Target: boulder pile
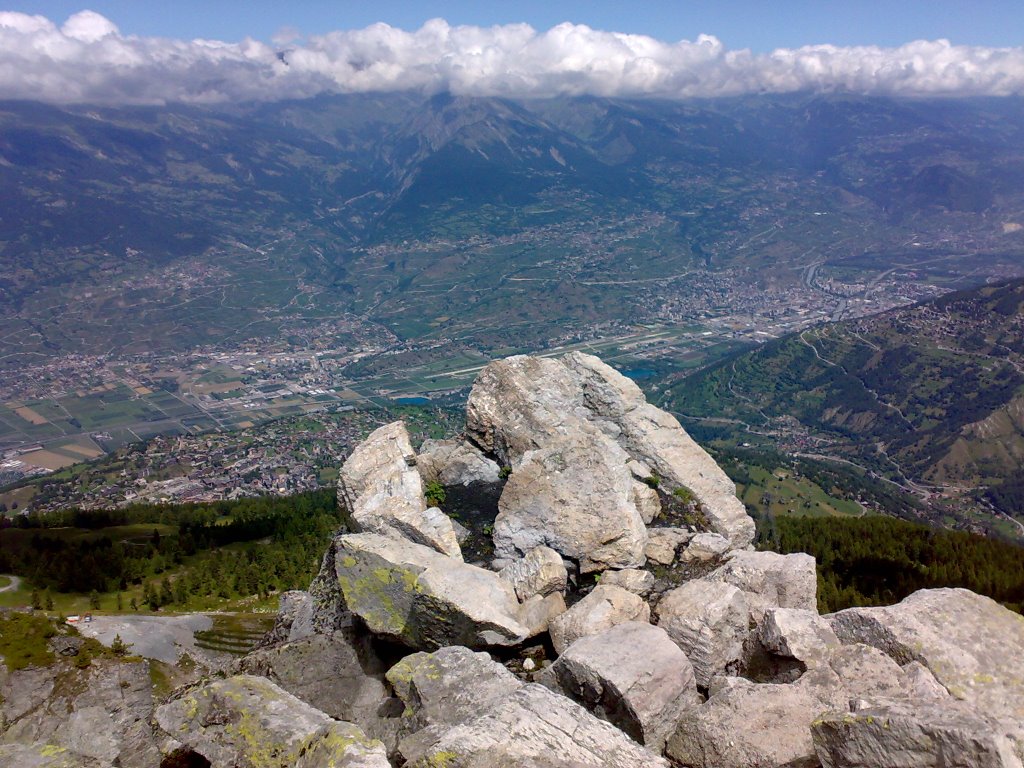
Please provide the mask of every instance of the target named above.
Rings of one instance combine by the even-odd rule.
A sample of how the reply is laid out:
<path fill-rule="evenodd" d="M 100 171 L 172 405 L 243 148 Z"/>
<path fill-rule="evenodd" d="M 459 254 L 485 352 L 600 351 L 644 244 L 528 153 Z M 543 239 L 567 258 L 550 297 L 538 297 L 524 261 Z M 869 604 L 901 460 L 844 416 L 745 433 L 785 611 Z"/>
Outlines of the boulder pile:
<path fill-rule="evenodd" d="M 338 497 L 349 523 L 332 544 L 308 593 L 289 593 L 268 643 L 240 662 L 235 675 L 179 692 L 154 712 L 162 754 L 222 766 L 446 766 L 458 768 L 513 766 L 682 766 L 698 768 L 911 768 L 937 765 L 1024 768 L 1024 618 L 979 595 L 953 588 L 918 592 L 897 605 L 818 615 L 814 558 L 753 551 L 754 526 L 725 474 L 669 414 L 648 403 L 636 385 L 593 356 L 574 352 L 559 359 L 521 356 L 491 363 L 481 372 L 468 399 L 466 433 L 457 441 L 428 442 L 417 455 L 401 422 L 380 428 L 356 449 L 340 472 Z M 498 487 L 497 507 L 473 535 L 488 537 L 493 557 L 466 562 L 459 546 L 462 525 L 425 500 L 425 489 L 438 483 L 449 488 Z"/>

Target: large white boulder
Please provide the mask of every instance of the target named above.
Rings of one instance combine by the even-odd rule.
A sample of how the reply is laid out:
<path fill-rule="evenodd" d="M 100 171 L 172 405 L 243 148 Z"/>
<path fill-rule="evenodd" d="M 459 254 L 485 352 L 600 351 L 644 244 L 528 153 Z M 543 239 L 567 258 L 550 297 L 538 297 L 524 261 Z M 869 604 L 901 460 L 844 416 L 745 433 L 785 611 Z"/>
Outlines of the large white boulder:
<path fill-rule="evenodd" d="M 665 594 L 657 605 L 657 623 L 683 651 L 693 666 L 698 685 L 706 688 L 716 675 L 736 672 L 744 654 L 744 643 L 749 633 L 749 609 L 743 592 L 729 584 L 698 579 L 687 582 Z"/>
<path fill-rule="evenodd" d="M 615 586 L 605 585 L 598 585 L 588 595 L 550 622 L 549 633 L 555 650 L 559 654 L 580 638 L 605 631 L 618 624 L 631 621 L 650 622 L 650 609 L 646 602 L 637 595 Z"/>
<path fill-rule="evenodd" d="M 404 423 L 399 421 L 378 428 L 356 447 L 340 470 L 337 491 L 339 503 L 348 514 L 358 531 L 405 538 L 432 548 L 454 558 L 461 559 L 461 551 L 451 520 L 435 507 L 427 508 L 422 479 L 416 468 L 416 458 Z"/>
<path fill-rule="evenodd" d="M 630 490 L 625 499 L 642 520 L 650 520 L 657 511 L 651 494 L 638 488 L 636 473 L 643 470 L 658 474 L 670 489 L 684 487 L 691 490 L 712 527 L 741 548 L 753 540 L 754 524 L 735 494 L 734 485 L 712 459 L 686 433 L 673 416 L 647 403 L 635 384 L 593 356 L 573 352 L 559 359 L 518 356 L 493 362 L 482 370 L 472 389 L 467 406 L 467 431 L 472 440 L 514 470 L 513 478 L 528 454 L 559 444 L 570 438 L 591 443 L 608 453 L 610 442 L 625 451 Z"/>
<path fill-rule="evenodd" d="M 740 550 L 731 552 L 725 563 L 707 575 L 706 579 L 730 584 L 745 592 L 753 620 L 760 622 L 767 610 L 774 607 L 793 608 L 817 612 L 817 578 L 814 557 L 803 553 L 796 553 L 784 555 L 769 551 L 754 551 Z"/>
<path fill-rule="evenodd" d="M 636 740 L 656 752 L 660 753 L 684 710 L 700 703 L 692 668 L 684 653 L 669 638 L 663 629 L 642 622 L 627 622 L 595 635 L 586 636 L 572 643 L 550 668 L 550 676 L 563 692 L 619 727 Z"/>
<path fill-rule="evenodd" d="M 520 464 L 510 477 L 499 500 L 493 535 L 496 555 L 500 558 L 517 558 L 539 546 L 547 546 L 579 564 L 581 572 L 643 565 L 647 532 L 642 518 L 632 500 L 632 478 L 626 466 L 626 456 L 616 444 L 600 434 L 567 436 L 524 454 Z"/>

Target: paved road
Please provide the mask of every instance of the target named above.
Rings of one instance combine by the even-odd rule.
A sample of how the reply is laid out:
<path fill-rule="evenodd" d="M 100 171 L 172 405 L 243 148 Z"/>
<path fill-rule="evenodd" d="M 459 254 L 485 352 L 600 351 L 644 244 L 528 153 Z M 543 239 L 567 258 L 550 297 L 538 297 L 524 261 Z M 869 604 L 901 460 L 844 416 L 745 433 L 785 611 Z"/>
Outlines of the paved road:
<path fill-rule="evenodd" d="M 15 591 L 20 587 L 22 581 L 20 577 L 7 574 L 0 574 L 1 577 L 11 580 L 6 586 L 0 587 L 0 592 Z"/>

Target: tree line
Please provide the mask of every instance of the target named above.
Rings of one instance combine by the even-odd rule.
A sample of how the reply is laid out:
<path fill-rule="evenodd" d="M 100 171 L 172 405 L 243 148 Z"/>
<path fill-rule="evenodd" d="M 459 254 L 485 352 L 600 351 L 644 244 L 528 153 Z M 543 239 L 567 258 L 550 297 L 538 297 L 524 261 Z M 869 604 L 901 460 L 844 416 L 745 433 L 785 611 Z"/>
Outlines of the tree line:
<path fill-rule="evenodd" d="M 817 558 L 819 609 L 825 613 L 855 606 L 887 605 L 898 602 L 919 588 L 962 587 L 990 597 L 1019 613 L 1024 612 L 1024 548 L 1010 543 L 965 532 L 947 530 L 884 516 L 870 516 L 859 518 L 762 517 L 759 521 L 758 547 L 783 553 L 806 552 Z"/>
<path fill-rule="evenodd" d="M 143 584 L 143 602 L 152 608 L 188 602 L 193 597 L 240 597 L 265 594 L 274 589 L 305 588 L 316 571 L 331 536 L 342 526 L 332 488 L 287 497 L 263 497 L 203 504 L 165 505 L 137 505 L 124 509 L 94 511 L 68 510 L 25 518 L 19 527 L 0 530 L 0 571 L 25 576 L 37 589 L 81 593 L 117 593 Z M 127 537 L 117 526 L 175 525 L 174 533 L 159 532 Z"/>

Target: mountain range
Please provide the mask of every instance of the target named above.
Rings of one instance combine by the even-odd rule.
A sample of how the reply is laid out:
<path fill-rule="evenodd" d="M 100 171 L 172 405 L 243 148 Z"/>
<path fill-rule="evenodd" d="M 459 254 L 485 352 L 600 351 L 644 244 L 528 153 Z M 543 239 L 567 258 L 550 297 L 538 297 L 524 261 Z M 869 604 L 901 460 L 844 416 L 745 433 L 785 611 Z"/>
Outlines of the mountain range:
<path fill-rule="evenodd" d="M 789 335 L 719 363 L 674 385 L 668 398 L 675 408 L 689 416 L 726 426 L 734 441 L 756 440 L 767 433 L 793 452 L 856 464 L 941 504 L 938 508 L 961 518 L 992 503 L 1000 513 L 1022 517 L 1020 469 L 1024 461 L 1024 280 L 1015 280 L 944 295 L 932 301 L 854 320 L 825 325 Z M 1010 523 L 1007 532 L 1019 534 L 1019 523 Z"/>
<path fill-rule="evenodd" d="M 28 102 L 0 103 L 0 325 L 4 366 L 66 353 L 131 353 L 176 350 L 302 333 L 329 321 L 341 340 L 368 333 L 406 340 L 433 338 L 491 348 L 509 344 L 536 345 L 604 322 L 642 323 L 663 318 L 703 275 L 728 276 L 725 293 L 795 287 L 808 267 L 853 283 L 885 272 L 893 263 L 954 284 L 1016 268 L 1024 245 L 1024 102 L 1018 99 L 908 101 L 837 94 L 769 96 L 677 102 L 579 98 L 521 100 L 398 93 L 334 96 L 286 102 L 205 107 L 57 107 Z"/>

